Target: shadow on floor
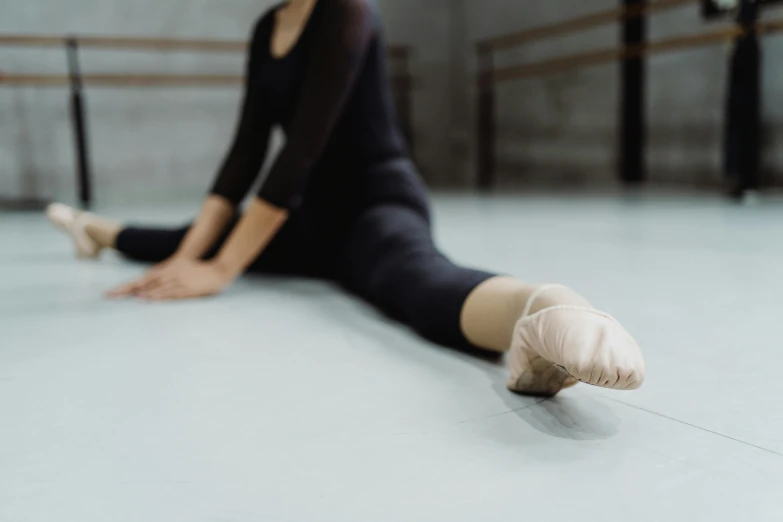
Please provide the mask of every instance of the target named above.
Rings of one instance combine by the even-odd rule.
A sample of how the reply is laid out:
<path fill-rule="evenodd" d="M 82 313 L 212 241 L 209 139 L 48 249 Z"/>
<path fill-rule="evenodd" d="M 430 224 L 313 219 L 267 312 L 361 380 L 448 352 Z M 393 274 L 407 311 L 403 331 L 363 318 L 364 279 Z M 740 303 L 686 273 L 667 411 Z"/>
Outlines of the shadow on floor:
<path fill-rule="evenodd" d="M 574 394 L 570 389 L 555 397 L 543 399 L 531 405 L 520 408 L 518 402 L 514 402 L 514 395 L 506 389 L 505 383 L 492 382 L 492 386 L 498 394 L 511 409 L 509 413 L 515 415 L 531 427 L 544 434 L 563 439 L 576 440 L 605 440 L 613 437 L 619 432 L 620 420 L 610 407 L 600 400 L 600 397 L 593 398 L 584 394 Z M 579 384 L 582 389 L 587 389 L 587 385 Z"/>
<path fill-rule="evenodd" d="M 373 308 L 360 299 L 350 296 L 350 300 L 342 301 L 338 307 L 319 307 L 317 312 L 322 315 L 327 314 L 331 320 L 390 346 L 399 345 L 401 341 L 424 345 L 425 349 L 450 352 L 464 362 L 479 367 L 487 376 L 493 389 L 510 409 L 508 413 L 516 416 L 537 431 L 557 438 L 573 440 L 604 440 L 615 436 L 619 430 L 620 420 L 610 407 L 597 398 L 566 392 L 559 397 L 540 399 L 525 396 L 520 403 L 520 397 L 506 389 L 504 356 L 480 350 L 464 350 L 436 345 L 423 340 L 414 332 Z M 291 288 L 293 292 L 306 296 L 315 290 L 311 287 L 303 286 Z M 342 292 L 337 285 L 332 285 L 335 291 Z M 389 326 L 393 327 L 397 331 L 390 331 Z M 588 385 L 579 385 L 585 389 Z"/>

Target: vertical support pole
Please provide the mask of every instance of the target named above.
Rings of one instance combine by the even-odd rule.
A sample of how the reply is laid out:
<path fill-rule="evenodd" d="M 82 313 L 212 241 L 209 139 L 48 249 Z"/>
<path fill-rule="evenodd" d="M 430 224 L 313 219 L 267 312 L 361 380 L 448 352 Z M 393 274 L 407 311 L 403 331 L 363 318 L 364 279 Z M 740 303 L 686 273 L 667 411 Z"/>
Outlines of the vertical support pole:
<path fill-rule="evenodd" d="M 646 105 L 645 100 L 646 84 L 646 59 L 643 55 L 624 59 L 621 66 L 621 76 L 620 175 L 621 181 L 629 184 L 640 183 L 646 180 L 646 163 L 645 159 L 646 139 Z M 645 14 L 627 19 L 623 22 L 622 33 L 623 44 L 627 47 L 637 47 L 645 44 L 647 37 L 647 18 Z M 623 6 L 627 9 L 637 8 L 645 4 L 647 0 L 621 0 Z"/>
<path fill-rule="evenodd" d="M 755 0 L 741 0 L 736 22 L 743 30 L 743 35 L 737 39 L 731 66 L 730 81 L 729 122 L 730 128 L 727 134 L 731 138 L 726 147 L 733 148 L 734 164 L 729 167 L 729 174 L 735 178 L 735 184 L 732 196 L 742 197 L 749 191 L 758 190 L 760 183 L 761 153 L 761 52 L 759 40 L 755 27 L 759 17 L 758 4 Z"/>
<path fill-rule="evenodd" d="M 480 46 L 478 51 L 477 102 L 477 185 L 480 190 L 489 190 L 493 188 L 496 182 L 495 139 L 495 86 L 493 74 L 494 64 L 492 48 Z"/>
<path fill-rule="evenodd" d="M 79 61 L 79 48 L 77 39 L 73 37 L 67 39 L 66 46 L 71 93 L 70 102 L 71 120 L 74 136 L 77 176 L 77 186 L 79 201 L 84 208 L 89 208 L 92 203 L 92 188 L 86 114 L 86 104 L 83 92 L 83 84 Z"/>

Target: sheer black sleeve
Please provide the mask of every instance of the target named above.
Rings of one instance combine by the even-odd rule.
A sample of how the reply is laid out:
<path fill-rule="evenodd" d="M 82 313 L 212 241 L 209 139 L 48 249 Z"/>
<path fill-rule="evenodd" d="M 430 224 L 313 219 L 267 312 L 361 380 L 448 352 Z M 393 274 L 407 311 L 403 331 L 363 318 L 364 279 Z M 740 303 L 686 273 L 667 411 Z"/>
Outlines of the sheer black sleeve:
<path fill-rule="evenodd" d="M 237 206 L 244 199 L 257 177 L 264 162 L 268 149 L 271 130 L 273 124 L 263 103 L 262 96 L 254 86 L 258 80 L 257 64 L 260 60 L 266 39 L 265 35 L 268 29 L 268 16 L 261 19 L 254 29 L 249 50 L 246 71 L 244 99 L 233 143 L 224 161 L 211 190 L 211 194 L 221 196 Z"/>
<path fill-rule="evenodd" d="M 371 9 L 366 0 L 332 0 L 324 8 L 318 30 L 313 39 L 303 86 L 295 113 L 288 133 L 286 142 L 259 194 L 260 198 L 280 208 L 290 208 L 296 205 L 296 200 L 311 170 L 319 158 L 350 94 L 363 62 L 374 32 Z"/>

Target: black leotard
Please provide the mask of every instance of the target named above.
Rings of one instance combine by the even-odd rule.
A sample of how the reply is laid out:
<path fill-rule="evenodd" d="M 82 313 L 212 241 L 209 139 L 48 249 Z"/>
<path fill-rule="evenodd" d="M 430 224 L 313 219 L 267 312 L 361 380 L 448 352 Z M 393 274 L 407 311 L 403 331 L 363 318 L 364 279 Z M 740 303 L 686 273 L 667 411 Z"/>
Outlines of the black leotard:
<path fill-rule="evenodd" d="M 299 207 L 306 186 L 318 188 L 307 192 L 330 197 L 337 206 L 341 200 L 361 198 L 368 183 L 357 178 L 377 164 L 406 156 L 405 145 L 395 114 L 387 76 L 385 52 L 378 15 L 367 0 L 319 0 L 294 48 L 284 57 L 277 59 L 271 55 L 271 44 L 278 8 L 272 9 L 259 20 L 254 29 L 247 69 L 246 94 L 235 139 L 211 192 L 237 204 L 244 198 L 257 177 L 265 158 L 271 127 L 280 124 L 286 135 L 286 143 L 258 194 L 260 198 L 278 207 L 292 209 Z"/>
<path fill-rule="evenodd" d="M 257 176 L 264 159 L 271 126 L 281 124 L 288 140 L 260 193 L 261 198 L 277 206 L 293 210 L 283 227 L 250 267 L 251 272 L 327 277 L 436 342 L 453 347 L 473 347 L 460 328 L 463 304 L 472 291 L 494 274 L 457 266 L 439 252 L 432 240 L 426 189 L 407 153 L 395 118 L 385 66 L 385 50 L 381 39 L 379 20 L 367 0 L 319 0 L 301 38 L 289 55 L 279 61 L 269 54 L 276 9 L 264 16 L 256 26 L 250 55 L 246 97 L 236 138 L 212 192 L 237 204 L 243 199 Z M 157 263 L 172 256 L 190 228 L 168 229 L 128 227 L 119 234 L 116 248 L 130 258 Z M 214 257 L 235 225 L 231 224 L 206 257 Z"/>

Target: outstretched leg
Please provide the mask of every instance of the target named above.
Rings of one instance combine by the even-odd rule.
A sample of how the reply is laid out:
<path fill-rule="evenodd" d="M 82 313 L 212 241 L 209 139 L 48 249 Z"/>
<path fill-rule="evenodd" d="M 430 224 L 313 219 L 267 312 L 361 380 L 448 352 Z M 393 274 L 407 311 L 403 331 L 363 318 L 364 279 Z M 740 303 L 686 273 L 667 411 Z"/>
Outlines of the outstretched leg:
<path fill-rule="evenodd" d="M 510 389 L 523 393 L 552 395 L 577 381 L 618 389 L 633 389 L 640 386 L 644 377 L 644 363 L 638 346 L 622 327 L 608 315 L 595 311 L 582 296 L 564 287 L 525 284 L 514 279 L 460 267 L 452 263 L 435 248 L 431 238 L 427 219 L 417 211 L 402 205 L 379 205 L 368 210 L 357 222 L 345 246 L 342 278 L 348 288 L 436 343 L 458 347 L 476 347 L 497 352 L 509 351 Z"/>
<path fill-rule="evenodd" d="M 170 229 L 129 227 L 110 219 L 60 204 L 51 204 L 47 210 L 47 215 L 51 222 L 69 236 L 75 245 L 77 256 L 81 258 L 97 258 L 104 249 L 114 249 L 130 259 L 143 262 L 154 263 L 161 262 L 173 255 L 187 232 L 188 227 Z"/>
<path fill-rule="evenodd" d="M 370 302 L 388 315 L 408 325 L 424 337 L 439 344 L 462 349 L 476 349 L 476 344 L 467 339 L 461 330 L 460 317 L 464 302 L 477 286 L 494 277 L 494 274 L 455 266 L 435 248 L 426 216 L 422 212 L 400 204 L 384 204 L 371 207 L 353 224 L 340 256 L 340 280 L 347 289 Z M 495 348 L 478 344 L 482 348 Z"/>
<path fill-rule="evenodd" d="M 189 230 L 189 226 L 174 228 L 162 228 L 127 226 L 106 218 L 58 204 L 53 204 L 47 211 L 48 218 L 59 228 L 67 233 L 76 245 L 77 255 L 83 258 L 96 258 L 103 249 L 114 249 L 130 260 L 148 263 L 160 263 L 171 257 L 176 251 Z M 312 256 L 300 224 L 293 216 L 282 228 L 257 260 L 249 267 L 248 272 L 289 275 L 318 276 L 318 272 L 312 265 Z M 238 215 L 229 223 L 221 236 L 206 255 L 206 259 L 212 258 L 219 250 L 238 220 Z"/>

